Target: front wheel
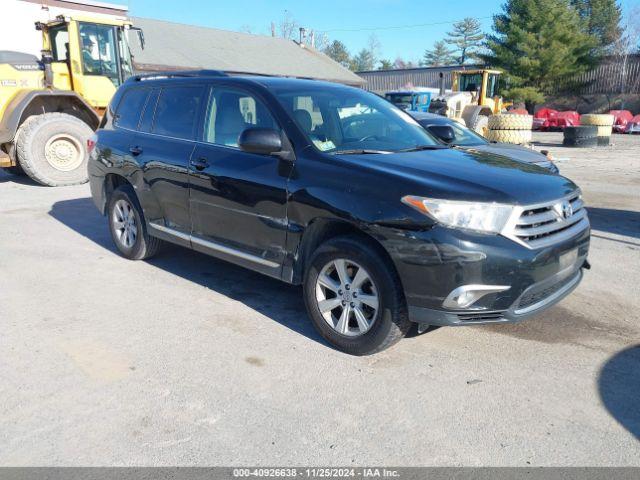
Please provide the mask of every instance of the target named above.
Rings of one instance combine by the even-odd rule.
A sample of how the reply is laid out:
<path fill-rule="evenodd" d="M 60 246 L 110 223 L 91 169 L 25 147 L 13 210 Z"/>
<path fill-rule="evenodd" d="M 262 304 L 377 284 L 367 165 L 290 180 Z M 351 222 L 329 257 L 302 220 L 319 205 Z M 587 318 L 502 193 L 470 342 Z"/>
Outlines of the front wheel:
<path fill-rule="evenodd" d="M 369 355 L 388 348 L 405 336 L 411 325 L 408 316 L 402 288 L 398 277 L 392 265 L 372 244 L 357 237 L 347 236 L 333 239 L 322 245 L 314 254 L 305 275 L 304 288 L 305 303 L 310 317 L 317 330 L 327 341 L 340 350 L 353 355 Z"/>

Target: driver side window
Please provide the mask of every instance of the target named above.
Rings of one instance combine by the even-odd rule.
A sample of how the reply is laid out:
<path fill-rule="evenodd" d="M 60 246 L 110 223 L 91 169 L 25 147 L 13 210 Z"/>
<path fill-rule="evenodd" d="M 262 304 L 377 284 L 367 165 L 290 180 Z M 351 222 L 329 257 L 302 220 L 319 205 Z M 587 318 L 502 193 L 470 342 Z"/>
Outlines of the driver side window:
<path fill-rule="evenodd" d="M 281 130 L 266 106 L 261 101 L 250 94 L 240 90 L 224 87 L 212 87 L 205 123 L 204 142 L 237 148 L 239 136 L 245 129 L 254 127 Z"/>

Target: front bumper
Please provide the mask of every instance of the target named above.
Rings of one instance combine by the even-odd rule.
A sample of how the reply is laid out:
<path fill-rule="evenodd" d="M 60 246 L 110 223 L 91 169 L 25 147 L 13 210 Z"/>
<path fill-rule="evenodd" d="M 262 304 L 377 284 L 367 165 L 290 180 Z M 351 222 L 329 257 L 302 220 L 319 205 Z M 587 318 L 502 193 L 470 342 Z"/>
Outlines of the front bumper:
<path fill-rule="evenodd" d="M 576 271 L 572 271 L 568 277 L 560 279 L 554 278 L 540 284 L 533 285 L 522 294 L 514 303 L 511 308 L 505 311 L 473 310 L 445 311 L 413 306 L 409 306 L 409 316 L 414 322 L 440 326 L 456 326 L 498 323 L 514 323 L 535 315 L 553 306 L 572 292 L 579 284 L 583 276 L 583 271 L 582 267 Z"/>
<path fill-rule="evenodd" d="M 420 323 L 445 326 L 516 322 L 536 314 L 556 304 L 575 289 L 583 278 L 583 269 L 588 266 L 587 259 L 589 247 L 590 232 L 589 227 L 562 242 L 543 248 L 529 249 L 499 235 L 484 235 L 436 226 L 430 230 L 420 232 L 394 231 L 392 236 L 388 231 L 383 243 L 395 264 L 403 285 L 411 320 Z M 507 290 L 489 293 L 463 309 L 451 309 L 443 306 L 453 290 L 465 285 L 510 286 Z"/>

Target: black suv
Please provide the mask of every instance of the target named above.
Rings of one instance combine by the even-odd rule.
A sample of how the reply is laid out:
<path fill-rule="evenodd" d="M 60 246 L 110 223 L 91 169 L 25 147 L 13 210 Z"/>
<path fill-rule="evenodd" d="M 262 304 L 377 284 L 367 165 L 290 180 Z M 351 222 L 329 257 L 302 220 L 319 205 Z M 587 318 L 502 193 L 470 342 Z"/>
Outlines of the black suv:
<path fill-rule="evenodd" d="M 90 147 L 89 176 L 94 203 L 106 217 L 116 246 L 125 257 L 140 260 L 154 255 L 164 240 L 221 258 L 290 283 L 303 285 L 308 314 L 321 335 L 337 348 L 352 354 L 370 354 L 390 346 L 405 335 L 414 321 L 423 325 L 468 325 L 517 321 L 555 304 L 578 285 L 587 262 L 590 228 L 580 191 L 573 182 L 542 168 L 487 152 L 455 150 L 439 143 L 408 115 L 383 99 L 359 89 L 319 81 L 285 78 L 227 76 L 222 72 L 203 71 L 132 77 L 118 90 Z"/>

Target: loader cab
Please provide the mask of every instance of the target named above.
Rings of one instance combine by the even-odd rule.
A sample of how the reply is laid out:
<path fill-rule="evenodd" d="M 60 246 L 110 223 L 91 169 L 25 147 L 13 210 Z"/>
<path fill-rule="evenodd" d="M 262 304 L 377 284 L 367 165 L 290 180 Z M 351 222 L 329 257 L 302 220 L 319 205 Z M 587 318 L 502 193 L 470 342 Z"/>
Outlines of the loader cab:
<path fill-rule="evenodd" d="M 473 103 L 482 106 L 487 106 L 495 113 L 499 113 L 502 109 L 502 104 L 500 99 L 497 94 L 498 92 L 498 81 L 501 71 L 486 69 L 475 70 L 453 71 L 453 91 L 472 93 Z"/>
<path fill-rule="evenodd" d="M 131 27 L 128 22 L 107 19 L 97 22 L 93 19 L 58 17 L 55 21 L 36 25 L 43 33 L 43 50 L 51 52 L 53 80 L 52 87 L 56 89 L 75 91 L 83 97 L 90 105 L 99 110 L 105 108 L 118 87 L 133 73 L 132 61 L 126 33 Z"/>

